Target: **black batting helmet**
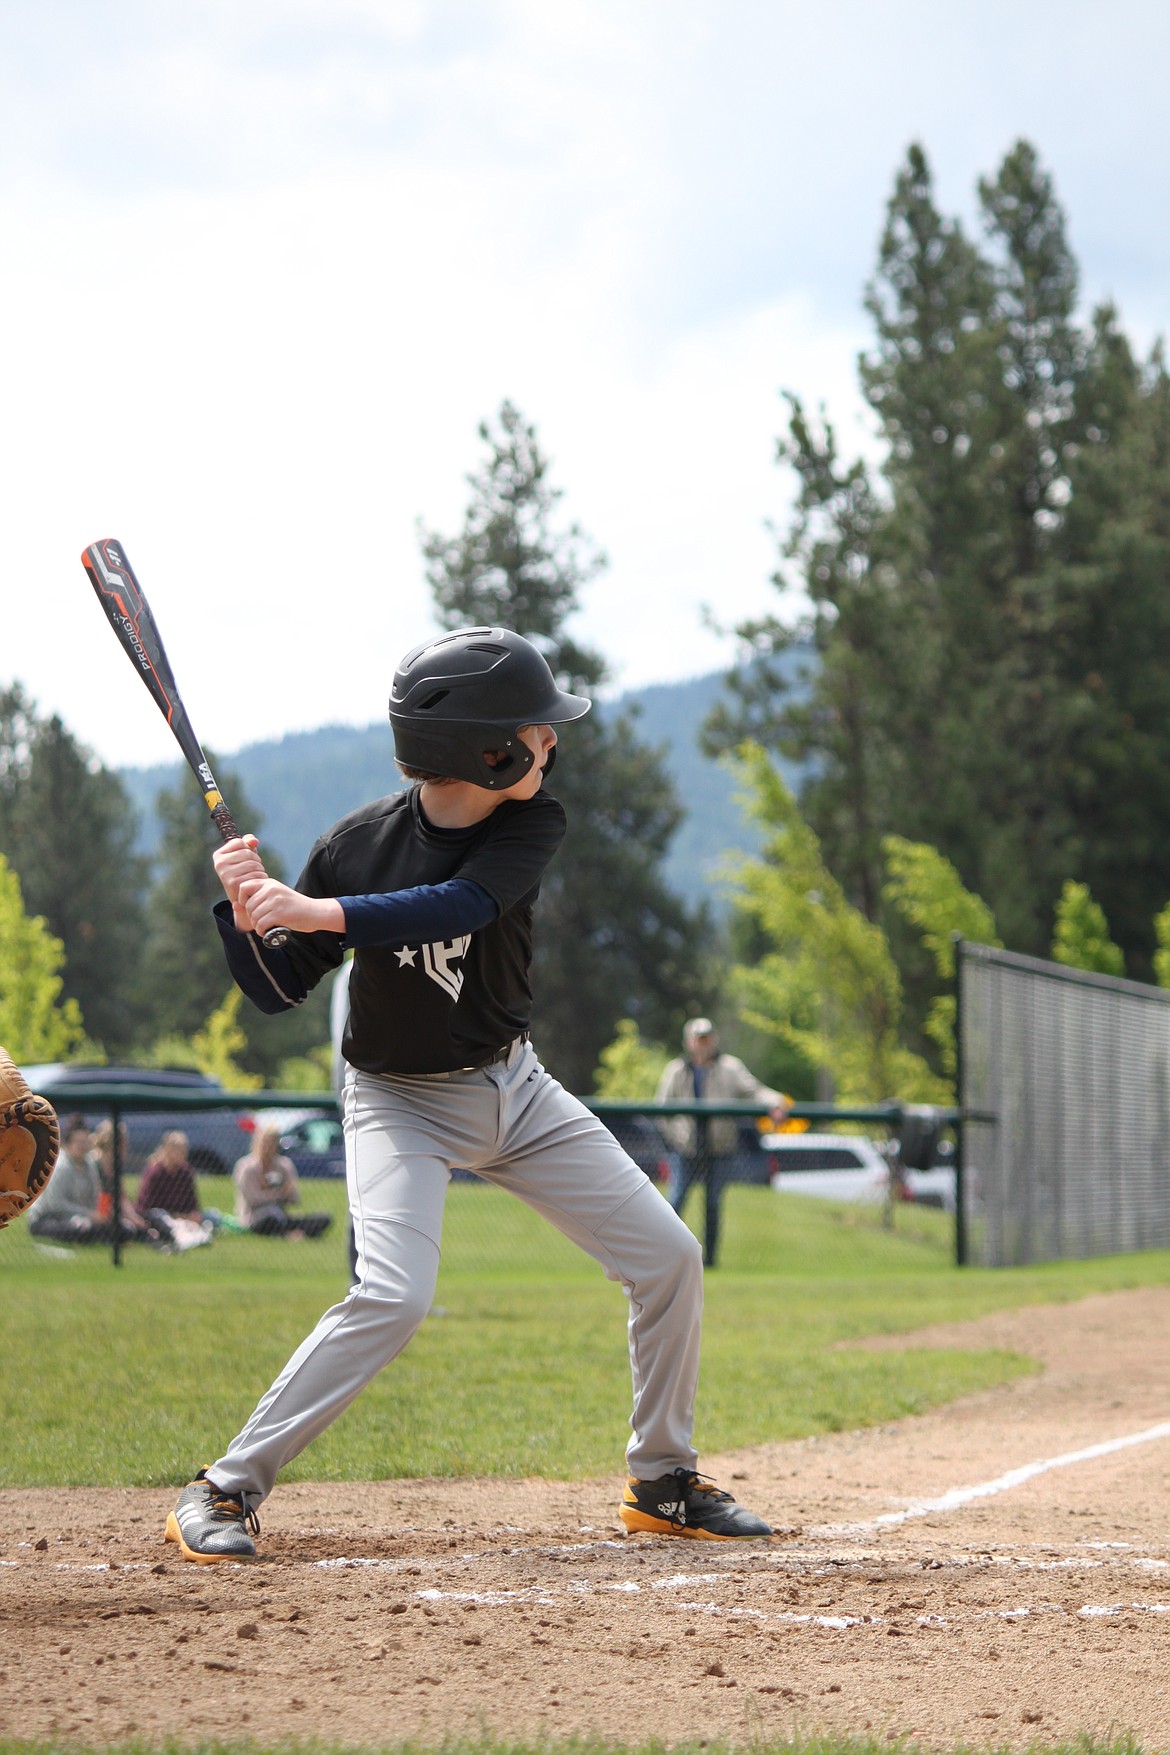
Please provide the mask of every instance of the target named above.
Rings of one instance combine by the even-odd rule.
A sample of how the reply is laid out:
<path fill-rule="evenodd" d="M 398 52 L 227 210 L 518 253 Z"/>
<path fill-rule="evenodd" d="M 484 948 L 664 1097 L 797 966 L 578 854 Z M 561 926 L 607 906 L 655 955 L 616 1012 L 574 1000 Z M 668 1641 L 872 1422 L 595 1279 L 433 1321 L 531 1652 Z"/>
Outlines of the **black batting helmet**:
<path fill-rule="evenodd" d="M 394 675 L 389 711 L 397 759 L 402 765 L 441 777 L 459 779 L 492 790 L 513 786 L 531 768 L 536 756 L 517 735 L 520 726 L 563 723 L 582 717 L 590 708 L 591 700 L 560 690 L 544 657 L 528 639 L 501 627 L 475 627 L 456 631 L 414 647 L 401 661 Z M 485 752 L 503 751 L 508 759 L 494 767 L 485 760 Z"/>

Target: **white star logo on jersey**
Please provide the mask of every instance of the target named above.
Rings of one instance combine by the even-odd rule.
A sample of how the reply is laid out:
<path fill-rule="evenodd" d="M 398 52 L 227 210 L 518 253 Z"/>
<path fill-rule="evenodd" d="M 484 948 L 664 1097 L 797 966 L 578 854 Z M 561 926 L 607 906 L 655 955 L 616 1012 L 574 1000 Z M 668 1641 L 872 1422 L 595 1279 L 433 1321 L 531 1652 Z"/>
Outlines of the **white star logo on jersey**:
<path fill-rule="evenodd" d="M 454 1001 L 458 1001 L 464 981 L 464 970 L 454 967 L 466 954 L 471 942 L 471 935 L 466 935 L 449 941 L 439 941 L 421 946 L 425 973 L 441 987 Z"/>
<path fill-rule="evenodd" d="M 413 968 L 415 961 L 416 953 L 414 949 L 408 946 L 403 946 L 395 953 L 398 959 L 399 967 L 409 966 Z"/>

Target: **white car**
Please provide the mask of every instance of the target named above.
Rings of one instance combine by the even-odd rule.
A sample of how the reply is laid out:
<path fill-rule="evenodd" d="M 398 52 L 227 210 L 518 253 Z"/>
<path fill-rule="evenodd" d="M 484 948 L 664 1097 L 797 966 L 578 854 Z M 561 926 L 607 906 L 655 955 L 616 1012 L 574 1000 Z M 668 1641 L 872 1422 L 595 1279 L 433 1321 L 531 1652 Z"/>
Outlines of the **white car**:
<path fill-rule="evenodd" d="M 940 1150 L 939 1157 L 929 1169 L 904 1171 L 905 1198 L 917 1203 L 935 1207 L 953 1215 L 956 1207 L 956 1171 L 953 1148 L 945 1145 Z M 977 1176 L 971 1167 L 967 1165 L 966 1180 L 969 1200 L 974 1197 L 977 1186 Z"/>
<path fill-rule="evenodd" d="M 771 1160 L 770 1185 L 778 1193 L 797 1193 L 844 1201 L 879 1204 L 888 1199 L 889 1165 L 884 1155 L 869 1137 L 810 1133 L 777 1133 L 762 1135 L 761 1144 Z"/>

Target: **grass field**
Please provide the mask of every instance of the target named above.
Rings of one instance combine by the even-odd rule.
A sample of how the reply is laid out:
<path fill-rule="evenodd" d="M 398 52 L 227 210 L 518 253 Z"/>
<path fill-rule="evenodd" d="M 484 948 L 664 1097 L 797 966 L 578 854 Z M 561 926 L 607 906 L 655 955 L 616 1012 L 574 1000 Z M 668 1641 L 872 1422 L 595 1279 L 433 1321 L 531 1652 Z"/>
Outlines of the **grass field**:
<path fill-rule="evenodd" d="M 14 1227 L 0 1241 L 0 1281 L 6 1288 L 6 1362 L 0 1385 L 0 1486 L 174 1484 L 221 1451 L 292 1350 L 347 1285 L 341 1184 L 311 1184 L 308 1205 L 337 1207 L 338 1224 L 312 1244 L 221 1235 L 211 1247 L 168 1258 L 134 1247 L 116 1272 L 105 1250 L 45 1255 Z M 1039 1301 L 1074 1299 L 1092 1291 L 1162 1282 L 1170 1275 L 1170 1254 L 1153 1254 L 1012 1270 L 956 1270 L 950 1263 L 950 1227 L 940 1213 L 902 1208 L 892 1232 L 871 1214 L 738 1186 L 728 1194 L 724 1261 L 708 1278 L 697 1440 L 701 1453 L 890 1421 L 1025 1371 L 1025 1359 L 996 1353 L 850 1351 L 836 1343 Z M 407 1351 L 284 1476 L 289 1479 L 341 1480 L 423 1475 L 504 1474 L 577 1478 L 620 1470 L 630 1408 L 624 1297 L 589 1261 L 519 1203 L 491 1188 L 452 1186 L 436 1308 Z M 227 1190 L 205 1178 L 204 1201 L 228 1207 Z"/>

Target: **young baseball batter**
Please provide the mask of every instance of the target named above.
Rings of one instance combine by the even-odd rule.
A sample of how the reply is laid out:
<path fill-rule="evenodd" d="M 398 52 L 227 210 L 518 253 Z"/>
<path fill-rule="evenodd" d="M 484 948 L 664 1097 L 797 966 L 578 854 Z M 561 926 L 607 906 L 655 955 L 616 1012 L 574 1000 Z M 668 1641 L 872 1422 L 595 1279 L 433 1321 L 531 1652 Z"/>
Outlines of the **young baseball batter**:
<path fill-rule="evenodd" d="M 595 1116 L 544 1071 L 528 1039 L 533 904 L 565 831 L 564 811 L 542 786 L 557 745 L 556 725 L 582 717 L 591 702 L 560 690 L 545 660 L 530 641 L 500 628 L 472 628 L 418 646 L 397 667 L 390 706 L 397 761 L 412 786 L 344 817 L 315 844 L 295 890 L 268 878 L 251 837 L 226 844 L 214 858 L 228 900 L 215 910 L 232 974 L 243 991 L 268 1013 L 294 1006 L 354 948 L 342 1099 L 349 1197 L 358 1254 L 356 1283 L 299 1347 L 226 1452 L 185 1487 L 165 1532 L 189 1560 L 206 1563 L 255 1555 L 256 1507 L 272 1490 L 279 1470 L 329 1424 L 410 1340 L 431 1306 L 439 1264 L 442 1217 L 450 1170 L 460 1165 L 515 1193 L 593 1257 L 627 1295 L 634 1402 L 627 1456 L 629 1479 L 619 1513 L 627 1530 L 712 1539 L 767 1537 L 770 1527 L 696 1472 L 692 1433 L 699 1350 L 703 1266 L 698 1242 Z M 294 929 L 285 947 L 271 950 L 259 936 L 276 925 Z"/>

